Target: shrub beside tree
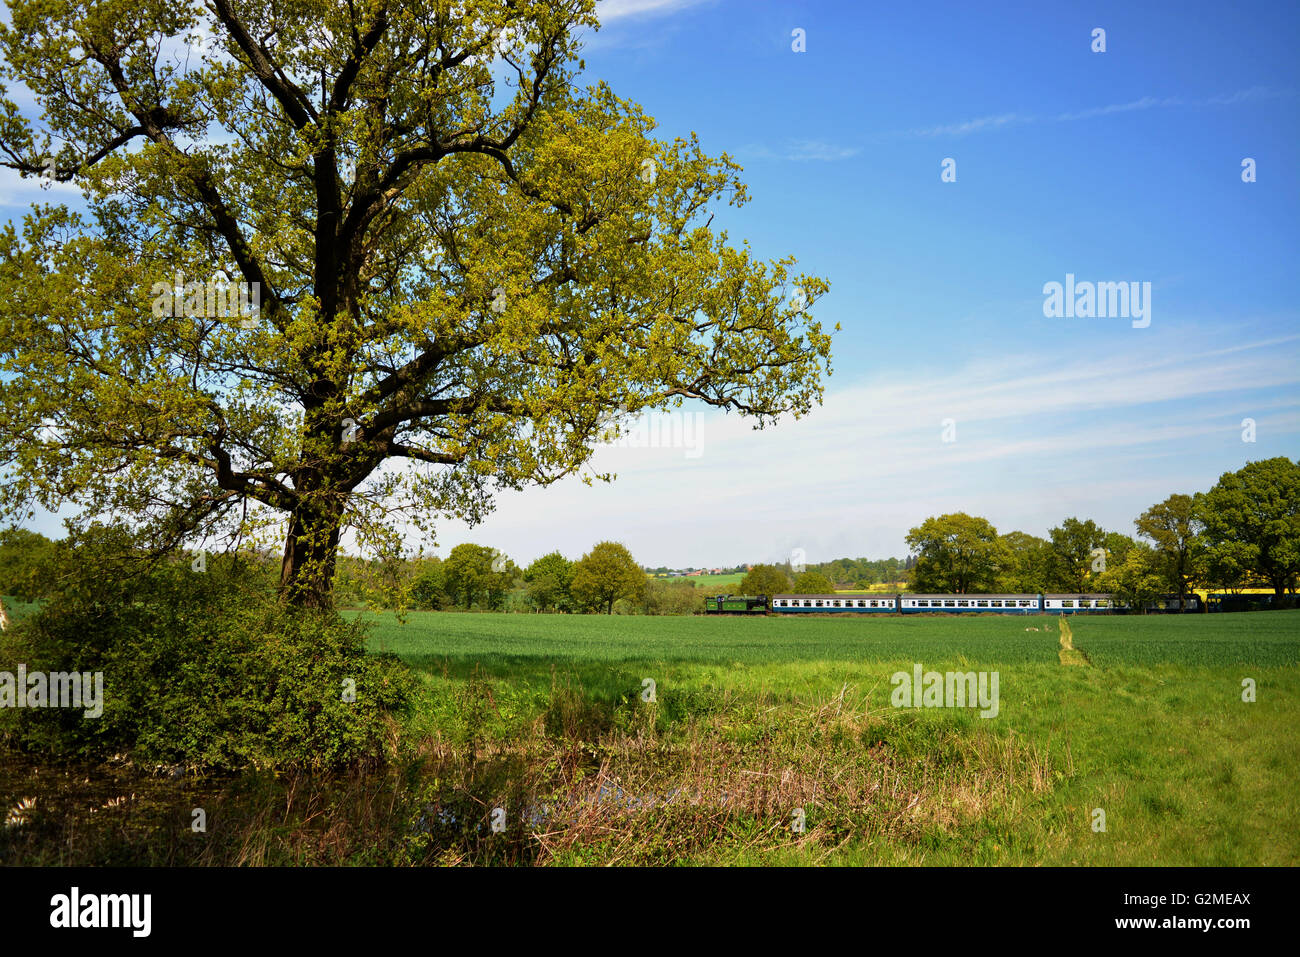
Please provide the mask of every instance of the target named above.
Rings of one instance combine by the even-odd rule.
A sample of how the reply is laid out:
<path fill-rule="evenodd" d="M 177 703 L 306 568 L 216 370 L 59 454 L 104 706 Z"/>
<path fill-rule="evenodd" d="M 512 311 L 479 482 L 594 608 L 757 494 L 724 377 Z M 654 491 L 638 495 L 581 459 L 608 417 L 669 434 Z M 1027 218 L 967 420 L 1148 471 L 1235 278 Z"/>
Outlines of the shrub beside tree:
<path fill-rule="evenodd" d="M 44 756 L 98 760 L 122 753 L 138 764 L 233 770 L 248 768 L 334 768 L 387 757 L 393 723 L 410 710 L 413 681 L 406 665 L 393 655 L 366 653 L 366 624 L 326 611 L 286 608 L 276 600 L 272 576 L 250 575 L 248 561 L 224 555 L 206 556 L 203 571 L 194 571 L 193 556 L 159 562 L 133 556 L 118 543 L 107 551 L 80 546 L 49 603 L 5 638 L 0 650 L 0 670 L 12 672 L 20 662 L 31 672 L 103 673 L 102 715 L 91 718 L 80 708 L 0 708 L 0 728 L 11 743 Z"/>
<path fill-rule="evenodd" d="M 645 615 L 689 615 L 701 613 L 703 594 L 690 579 L 661 580 L 648 580 L 643 605 Z"/>

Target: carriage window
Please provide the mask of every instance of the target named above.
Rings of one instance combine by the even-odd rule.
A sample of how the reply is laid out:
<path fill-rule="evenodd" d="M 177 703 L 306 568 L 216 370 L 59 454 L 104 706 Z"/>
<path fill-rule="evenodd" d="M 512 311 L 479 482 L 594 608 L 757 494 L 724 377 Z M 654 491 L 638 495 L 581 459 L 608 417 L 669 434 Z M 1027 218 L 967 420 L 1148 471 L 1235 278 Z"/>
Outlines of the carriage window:
<path fill-rule="evenodd" d="M 839 600 L 834 600 L 832 603 L 834 607 L 841 607 L 841 601 Z"/>
<path fill-rule="evenodd" d="M 943 602 L 944 607 L 955 607 L 956 601 L 948 600 Z"/>
<path fill-rule="evenodd" d="M 998 608 L 1002 607 L 1002 602 L 999 600 L 992 600 L 989 604 L 993 607 L 998 607 Z"/>
<path fill-rule="evenodd" d="M 1074 600 L 1065 600 L 1061 602 L 1061 607 L 1066 608 L 1074 608 Z"/>
<path fill-rule="evenodd" d="M 970 602 L 966 600 L 957 601 L 958 607 L 970 607 Z"/>
<path fill-rule="evenodd" d="M 824 604 L 822 600 L 816 600 L 815 602 L 815 606 L 818 607 L 822 607 L 823 605 Z"/>
<path fill-rule="evenodd" d="M 986 600 L 981 600 L 976 602 L 977 607 L 989 607 L 989 602 Z"/>
<path fill-rule="evenodd" d="M 864 600 L 858 600 L 858 607 L 867 607 L 867 602 Z M 871 605 L 873 608 L 876 604 L 872 601 Z"/>
<path fill-rule="evenodd" d="M 810 600 L 805 600 L 804 603 L 804 607 L 812 607 L 812 601 Z"/>
<path fill-rule="evenodd" d="M 1031 602 L 1027 600 L 1019 600 L 1019 607 L 1029 607 L 1031 604 Z"/>
<path fill-rule="evenodd" d="M 1094 606 L 1099 608 L 1108 607 L 1109 603 L 1107 600 L 1097 600 Z"/>

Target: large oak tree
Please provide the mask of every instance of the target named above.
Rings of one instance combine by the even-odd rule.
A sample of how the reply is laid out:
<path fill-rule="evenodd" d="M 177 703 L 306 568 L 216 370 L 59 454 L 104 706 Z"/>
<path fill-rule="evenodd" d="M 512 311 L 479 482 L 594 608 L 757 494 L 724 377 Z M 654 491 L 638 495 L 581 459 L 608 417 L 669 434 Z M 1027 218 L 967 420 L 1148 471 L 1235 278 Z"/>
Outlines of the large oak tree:
<path fill-rule="evenodd" d="M 830 340 L 808 311 L 828 284 L 792 270 L 793 260 L 763 261 L 710 227 L 718 203 L 746 201 L 734 162 L 705 155 L 695 138 L 657 139 L 649 116 L 602 84 L 581 85 L 580 34 L 597 26 L 592 0 L 202 0 L 13 0 L 10 25 L 0 27 L 0 162 L 24 175 L 81 187 L 85 209 L 42 204 L 0 236 L 0 519 L 73 505 L 81 518 L 129 525 L 153 548 L 258 531 L 283 534 L 282 595 L 296 605 L 329 606 L 337 546 L 345 529 L 390 546 L 398 513 L 425 530 L 438 514 L 480 520 L 498 489 L 548 483 L 584 470 L 605 417 L 698 401 L 754 417 L 757 427 L 820 402 Z M 250 308 L 231 314 L 225 279 L 246 289 Z M 19 109 L 17 83 L 39 108 Z"/>

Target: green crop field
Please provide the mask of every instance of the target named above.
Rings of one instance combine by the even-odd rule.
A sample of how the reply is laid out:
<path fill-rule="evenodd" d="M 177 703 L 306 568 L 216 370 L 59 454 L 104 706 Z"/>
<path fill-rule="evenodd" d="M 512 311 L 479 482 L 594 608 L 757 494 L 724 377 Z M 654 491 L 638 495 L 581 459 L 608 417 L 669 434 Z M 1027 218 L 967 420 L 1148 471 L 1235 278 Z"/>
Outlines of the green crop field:
<path fill-rule="evenodd" d="M 416 612 L 402 625 L 391 615 L 377 615 L 372 648 L 393 651 L 424 668 L 441 661 L 477 664 L 508 675 L 534 661 L 547 667 L 562 662 L 576 665 L 623 662 L 716 663 L 738 666 L 791 662 L 840 662 L 885 661 L 922 654 L 965 657 L 987 663 L 1057 661 L 1057 633 L 1026 633 L 1026 619 L 971 615 L 959 621 L 927 617 L 882 616 L 876 619 L 819 617 L 725 616 L 660 617 L 581 615 L 522 615 Z M 1033 620 L 1040 628 L 1052 623 L 1047 618 Z"/>
<path fill-rule="evenodd" d="M 472 753 L 459 789 L 481 805 L 509 791 L 529 806 L 589 807 L 601 826 L 582 816 L 550 821 L 550 838 L 526 827 L 517 839 L 534 861 L 560 863 L 679 863 L 1300 864 L 1300 806 L 1293 783 L 1300 771 L 1300 611 L 1218 615 L 1072 618 L 1064 634 L 1054 617 L 708 618 L 415 613 L 404 625 L 390 615 L 373 615 L 372 649 L 397 653 L 420 673 L 424 688 L 410 729 L 440 755 Z M 923 670 L 997 673 L 999 706 L 987 719 L 972 707 L 898 708 L 891 704 L 893 674 Z M 792 834 L 789 818 L 796 807 L 806 816 L 806 830 Z M 1255 701 L 1242 700 L 1246 679 L 1254 683 Z M 663 796 L 691 793 L 687 808 Z M 1094 830 L 1097 809 L 1106 813 L 1105 831 Z"/>
<path fill-rule="evenodd" d="M 739 666 L 781 662 L 882 661 L 925 655 L 985 663 L 1054 662 L 1058 659 L 1059 633 L 1052 616 L 917 616 L 843 617 L 717 616 L 671 617 L 412 612 L 404 625 L 391 615 L 376 615 L 371 647 L 395 652 L 424 668 L 436 662 L 469 662 L 507 673 L 533 659 L 545 664 L 610 662 L 725 663 Z M 1300 612 L 1271 613 L 1173 616 L 1096 616 L 1071 618 L 1076 647 L 1096 663 L 1243 665 L 1286 665 L 1300 662 Z"/>
<path fill-rule="evenodd" d="M 1100 616 L 1084 620 L 1075 630 L 1075 647 L 1084 652 L 1095 665 L 1171 663 L 1217 666 L 1244 665 L 1295 665 L 1300 658 L 1300 610 L 1267 613 L 1153 616 Z"/>
<path fill-rule="evenodd" d="M 715 575 L 704 574 L 696 576 L 661 577 L 649 576 L 659 581 L 676 582 L 688 581 L 692 583 L 701 591 L 701 595 L 723 593 L 731 591 L 735 591 L 744 577 L 744 573 L 730 573 Z"/>

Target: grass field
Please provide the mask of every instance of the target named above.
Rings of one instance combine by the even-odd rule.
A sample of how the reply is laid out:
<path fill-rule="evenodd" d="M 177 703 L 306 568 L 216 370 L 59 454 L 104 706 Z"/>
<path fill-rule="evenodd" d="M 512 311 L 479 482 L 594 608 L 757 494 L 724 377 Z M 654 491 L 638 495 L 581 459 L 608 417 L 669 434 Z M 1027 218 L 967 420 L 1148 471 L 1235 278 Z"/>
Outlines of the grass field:
<path fill-rule="evenodd" d="M 232 779 L 162 775 L 115 765 L 96 768 L 31 766 L 15 756 L 0 767 L 0 805 L 36 797 L 33 825 L 0 828 L 0 862 L 39 864 L 488 864 L 1295 865 L 1300 862 L 1300 611 L 1185 616 L 780 618 L 411 613 L 403 624 L 392 614 L 368 613 L 371 651 L 398 653 L 418 677 L 415 706 L 392 730 L 393 762 L 340 775 L 247 773 Z M 894 674 L 973 672 L 998 681 L 995 707 L 894 707 Z M 202 806 L 217 826 L 198 839 L 189 830 L 191 808 Z"/>
<path fill-rule="evenodd" d="M 371 647 L 398 653 L 423 676 L 422 701 L 411 730 L 444 762 L 442 774 L 477 803 L 566 809 L 520 829 L 516 844 L 543 862 L 582 863 L 1289 864 L 1300 862 L 1300 808 L 1293 783 L 1300 768 L 1300 611 L 1229 615 L 1073 618 L 1064 636 L 1055 618 L 746 619 L 413 614 L 407 624 L 378 615 Z M 998 716 L 984 720 L 971 708 L 893 708 L 890 677 L 919 663 L 928 671 L 997 671 L 1000 680 Z M 1245 678 L 1256 682 L 1258 701 L 1242 701 Z M 1106 831 L 1093 830 L 1095 808 L 1106 812 Z M 792 829 L 796 808 L 804 812 L 805 830 Z M 655 701 L 646 702 L 646 678 L 654 681 Z"/>

